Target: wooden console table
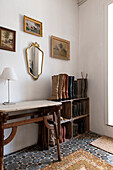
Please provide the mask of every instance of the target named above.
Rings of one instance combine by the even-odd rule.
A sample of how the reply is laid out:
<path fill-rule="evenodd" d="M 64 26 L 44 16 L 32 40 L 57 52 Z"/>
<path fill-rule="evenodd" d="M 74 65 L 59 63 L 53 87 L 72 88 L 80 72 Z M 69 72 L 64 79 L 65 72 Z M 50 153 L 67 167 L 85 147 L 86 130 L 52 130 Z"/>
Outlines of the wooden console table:
<path fill-rule="evenodd" d="M 6 105 L 0 104 L 0 170 L 3 170 L 3 157 L 4 145 L 8 144 L 14 137 L 15 136 L 17 131 L 17 127 L 20 126 L 43 121 L 45 125 L 48 129 L 54 129 L 55 131 L 57 145 L 58 157 L 59 162 L 61 159 L 59 142 L 60 132 L 60 112 L 62 108 L 62 103 L 45 100 L 40 100 L 38 101 L 30 101 L 22 102 L 11 105 Z M 8 138 L 4 140 L 4 129 L 9 129 L 7 128 L 12 128 L 12 131 Z M 50 125 L 48 122 L 49 119 L 53 120 L 53 125 Z M 18 120 L 21 118 L 26 118 L 24 117 L 28 117 L 27 119 L 23 120 Z M 8 124 L 8 120 L 12 120 L 12 122 Z"/>

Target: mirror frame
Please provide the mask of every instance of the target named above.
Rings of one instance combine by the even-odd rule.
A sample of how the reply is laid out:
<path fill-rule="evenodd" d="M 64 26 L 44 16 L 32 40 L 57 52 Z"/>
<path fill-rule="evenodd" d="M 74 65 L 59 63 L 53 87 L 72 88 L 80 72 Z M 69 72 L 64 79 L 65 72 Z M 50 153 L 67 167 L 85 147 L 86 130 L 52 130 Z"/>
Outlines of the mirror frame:
<path fill-rule="evenodd" d="M 35 79 L 33 80 L 37 80 L 42 73 L 43 67 L 43 66 L 44 52 L 41 50 L 39 45 L 36 41 L 35 43 L 32 43 L 32 45 L 26 49 L 27 65 L 28 73 Z M 39 49 L 42 53 L 42 61 L 41 68 L 41 72 L 38 76 L 34 76 L 30 71 L 29 66 L 28 51 L 28 50 L 32 48 L 33 47 L 35 47 Z"/>

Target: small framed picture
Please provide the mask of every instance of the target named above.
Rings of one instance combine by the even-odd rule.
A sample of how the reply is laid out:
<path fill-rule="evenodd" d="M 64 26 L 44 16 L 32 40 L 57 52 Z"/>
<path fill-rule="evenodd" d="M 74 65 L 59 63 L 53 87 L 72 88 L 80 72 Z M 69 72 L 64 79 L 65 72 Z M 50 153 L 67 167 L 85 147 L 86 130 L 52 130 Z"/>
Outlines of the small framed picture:
<path fill-rule="evenodd" d="M 24 16 L 24 31 L 31 34 L 35 34 L 34 35 L 42 37 L 42 22 L 35 20 L 26 16 Z"/>
<path fill-rule="evenodd" d="M 55 58 L 66 60 L 70 60 L 70 41 L 65 40 L 54 36 L 51 36 L 51 56 Z"/>
<path fill-rule="evenodd" d="M 0 49 L 9 50 L 10 51 L 14 51 L 15 53 L 16 49 L 16 31 L 2 27 L 0 27 Z"/>

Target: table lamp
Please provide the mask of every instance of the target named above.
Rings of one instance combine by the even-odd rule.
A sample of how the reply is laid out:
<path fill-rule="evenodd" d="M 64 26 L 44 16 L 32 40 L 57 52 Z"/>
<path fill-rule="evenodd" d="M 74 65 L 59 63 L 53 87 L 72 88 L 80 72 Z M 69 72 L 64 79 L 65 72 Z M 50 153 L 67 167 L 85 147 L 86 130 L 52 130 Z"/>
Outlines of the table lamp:
<path fill-rule="evenodd" d="M 4 102 L 3 104 L 5 105 L 10 104 L 15 104 L 11 102 L 10 101 L 10 81 L 13 80 L 17 80 L 17 77 L 15 72 L 13 68 L 7 67 L 5 68 L 4 69 L 0 77 L 1 80 L 8 80 L 8 102 Z"/>

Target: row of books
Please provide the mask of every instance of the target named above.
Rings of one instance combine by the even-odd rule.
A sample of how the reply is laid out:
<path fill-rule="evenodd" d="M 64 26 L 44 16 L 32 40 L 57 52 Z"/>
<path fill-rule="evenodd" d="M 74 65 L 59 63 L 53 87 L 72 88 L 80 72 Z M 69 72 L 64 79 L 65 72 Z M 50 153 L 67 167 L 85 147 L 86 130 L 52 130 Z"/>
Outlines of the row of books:
<path fill-rule="evenodd" d="M 56 139 L 55 135 L 54 130 L 49 130 L 49 144 L 50 146 L 54 146 L 56 143 Z M 66 127 L 65 126 L 61 126 L 61 143 L 64 142 L 65 142 L 66 138 Z"/>
<path fill-rule="evenodd" d="M 81 134 L 85 133 L 86 129 L 86 121 L 85 120 L 81 120 L 81 121 L 77 123 L 73 123 L 73 137 L 75 137 L 79 134 Z M 56 140 L 54 132 L 54 130 L 50 130 L 49 133 L 50 131 L 49 136 L 49 142 L 50 146 L 54 146 L 56 144 Z M 61 143 L 66 141 L 66 128 L 63 124 L 63 126 L 61 126 Z"/>
<path fill-rule="evenodd" d="M 61 126 L 61 143 L 64 142 L 65 142 L 66 138 L 66 127 L 65 126 Z"/>
<path fill-rule="evenodd" d="M 73 126 L 73 137 L 75 137 L 79 134 L 81 134 L 85 133 L 86 129 L 86 121 L 84 120 L 81 121 L 77 123 L 74 123 Z"/>
<path fill-rule="evenodd" d="M 74 104 L 73 105 L 72 110 L 73 108 L 72 113 L 72 117 L 75 117 L 80 116 L 86 114 L 87 114 L 87 102 L 85 101 L 81 102 L 78 102 Z"/>
<path fill-rule="evenodd" d="M 88 84 L 88 80 L 85 78 L 81 78 L 83 79 L 78 79 L 75 81 L 74 82 L 74 88 L 73 86 L 74 90 L 74 97 L 77 98 L 82 98 L 87 97 Z"/>
<path fill-rule="evenodd" d="M 87 97 L 88 83 L 88 82 L 87 78 L 82 78 L 75 80 L 74 81 L 74 76 L 69 76 L 68 85 L 68 92 L 69 98 L 73 99 L 74 98 L 82 98 Z"/>

